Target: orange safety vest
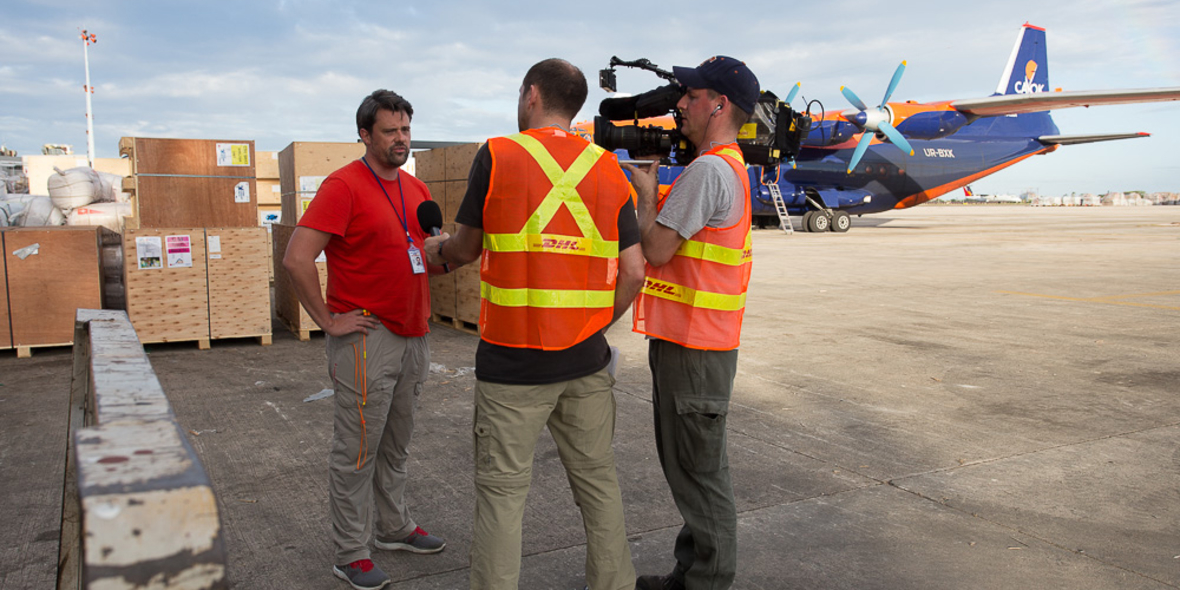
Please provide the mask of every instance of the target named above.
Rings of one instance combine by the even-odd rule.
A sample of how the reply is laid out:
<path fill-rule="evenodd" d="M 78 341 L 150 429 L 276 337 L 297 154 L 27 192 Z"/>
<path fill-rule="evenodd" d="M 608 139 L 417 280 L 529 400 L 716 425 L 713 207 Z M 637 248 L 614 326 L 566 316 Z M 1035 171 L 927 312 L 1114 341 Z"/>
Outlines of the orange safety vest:
<path fill-rule="evenodd" d="M 751 213 L 749 180 L 738 144 L 729 144 L 709 150 L 705 155 L 719 155 L 728 162 L 741 181 L 744 192 L 734 197 L 741 200 L 743 214 L 738 222 L 726 228 L 703 228 L 682 244 L 668 263 L 658 268 L 647 263 L 645 282 L 633 309 L 633 329 L 637 332 L 692 348 L 707 350 L 733 350 L 739 347 L 741 326 L 752 265 Z M 661 210 L 666 201 L 666 194 L 657 204 Z"/>
<path fill-rule="evenodd" d="M 492 161 L 490 182 L 483 212 L 483 247 L 480 290 L 481 298 L 480 327 L 482 340 L 508 347 L 563 350 L 587 339 L 607 326 L 612 319 L 618 267 L 618 215 L 632 193 L 615 155 L 571 133 L 549 126 L 487 141 Z"/>

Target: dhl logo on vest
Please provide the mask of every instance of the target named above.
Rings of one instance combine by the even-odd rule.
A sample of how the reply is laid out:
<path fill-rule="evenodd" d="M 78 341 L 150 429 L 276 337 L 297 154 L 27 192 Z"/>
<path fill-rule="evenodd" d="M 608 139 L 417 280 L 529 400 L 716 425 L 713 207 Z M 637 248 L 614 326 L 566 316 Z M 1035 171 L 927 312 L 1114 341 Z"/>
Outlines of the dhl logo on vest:
<path fill-rule="evenodd" d="M 583 238 L 576 238 L 564 236 L 558 237 L 539 235 L 529 235 L 528 250 L 534 252 L 546 252 L 570 254 L 588 254 L 590 249 L 589 244 L 590 240 Z"/>
<path fill-rule="evenodd" d="M 665 295 L 671 297 L 679 297 L 678 290 L 679 286 L 674 284 L 660 281 L 646 276 L 644 290 L 652 293 Z"/>

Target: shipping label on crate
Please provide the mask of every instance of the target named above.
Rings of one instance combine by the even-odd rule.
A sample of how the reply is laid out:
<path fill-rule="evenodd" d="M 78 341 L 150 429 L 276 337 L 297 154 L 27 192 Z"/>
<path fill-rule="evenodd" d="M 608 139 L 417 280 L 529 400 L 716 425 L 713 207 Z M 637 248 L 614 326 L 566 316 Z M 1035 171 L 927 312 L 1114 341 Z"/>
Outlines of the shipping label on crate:
<path fill-rule="evenodd" d="M 191 243 L 190 236 L 186 235 L 165 236 L 165 244 L 167 255 L 168 268 L 191 268 L 193 265 Z"/>
<path fill-rule="evenodd" d="M 301 176 L 299 179 L 299 192 L 309 192 L 313 193 L 317 191 L 322 183 L 328 176 Z"/>
<path fill-rule="evenodd" d="M 281 210 L 267 210 L 259 209 L 259 216 L 260 226 L 266 227 L 270 232 L 274 223 L 281 223 Z"/>
<path fill-rule="evenodd" d="M 229 143 L 216 143 L 216 157 L 218 166 L 250 166 L 249 144 Z"/>
<path fill-rule="evenodd" d="M 136 237 L 136 252 L 137 268 L 142 270 L 147 269 L 159 269 L 163 268 L 162 257 L 163 250 L 162 245 L 162 239 L 158 236 L 144 236 L 142 237 Z"/>
<path fill-rule="evenodd" d="M 235 187 L 234 192 L 234 199 L 235 203 L 250 203 L 250 191 L 248 182 L 243 181 L 238 183 Z"/>
<path fill-rule="evenodd" d="M 207 244 L 206 244 L 208 253 L 210 259 L 221 259 L 221 255 L 220 236 L 212 235 L 208 235 L 206 239 Z"/>

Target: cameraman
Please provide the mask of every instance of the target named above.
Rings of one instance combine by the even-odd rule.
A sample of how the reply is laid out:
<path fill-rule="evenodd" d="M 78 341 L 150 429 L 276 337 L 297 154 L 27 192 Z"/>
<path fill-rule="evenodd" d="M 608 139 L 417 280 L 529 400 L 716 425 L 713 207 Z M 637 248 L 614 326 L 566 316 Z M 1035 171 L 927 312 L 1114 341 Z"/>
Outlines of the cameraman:
<path fill-rule="evenodd" d="M 634 330 L 649 336 L 649 363 L 653 379 L 652 395 L 657 452 L 675 502 L 685 522 L 673 547 L 676 564 L 670 574 L 640 576 L 635 587 L 640 590 L 722 590 L 731 587 L 736 573 L 736 509 L 728 466 L 725 422 L 735 375 L 741 324 L 751 269 L 751 220 L 749 179 L 736 138 L 754 109 L 760 90 L 756 77 L 745 64 L 731 57 L 715 56 L 695 68 L 673 67 L 675 76 L 686 92 L 676 105 L 682 116 L 681 131 L 698 149 L 698 156 L 683 172 L 663 198 L 658 198 L 657 164 L 639 168 L 625 163 L 637 194 L 642 250 L 647 261 L 645 284 L 634 306 Z"/>

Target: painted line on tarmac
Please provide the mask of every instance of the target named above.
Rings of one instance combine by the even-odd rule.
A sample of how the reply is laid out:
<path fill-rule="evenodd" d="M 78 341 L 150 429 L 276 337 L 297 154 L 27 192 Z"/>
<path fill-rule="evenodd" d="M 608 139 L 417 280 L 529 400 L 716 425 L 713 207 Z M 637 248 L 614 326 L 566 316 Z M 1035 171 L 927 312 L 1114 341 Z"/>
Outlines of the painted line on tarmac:
<path fill-rule="evenodd" d="M 1180 311 L 1180 307 L 1124 301 L 1126 299 L 1175 295 L 1180 295 L 1180 291 L 1170 291 L 1149 293 L 1118 295 L 1089 298 L 1082 298 L 1019 292 L 1000 290 L 996 293 L 1022 296 L 1044 298 L 1057 300 L 1129 306 Z"/>

